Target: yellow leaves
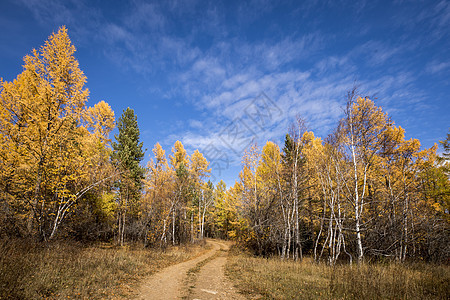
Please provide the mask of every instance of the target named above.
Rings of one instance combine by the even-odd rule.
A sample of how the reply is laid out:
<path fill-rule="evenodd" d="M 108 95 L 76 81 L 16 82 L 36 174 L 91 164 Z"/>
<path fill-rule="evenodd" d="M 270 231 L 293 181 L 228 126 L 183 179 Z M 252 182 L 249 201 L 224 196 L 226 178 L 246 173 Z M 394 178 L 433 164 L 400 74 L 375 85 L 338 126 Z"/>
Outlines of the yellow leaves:
<path fill-rule="evenodd" d="M 33 50 L 32 54 L 24 58 L 25 64 L 24 69 L 32 74 L 35 74 L 35 79 L 40 82 L 36 90 L 43 100 L 49 100 L 54 101 L 56 105 L 64 105 L 66 110 L 69 114 L 74 113 L 80 113 L 86 102 L 89 94 L 88 90 L 83 87 L 86 82 L 86 78 L 83 73 L 79 68 L 78 61 L 74 58 L 75 48 L 69 39 L 66 27 L 61 27 L 57 33 L 53 33 L 45 43 L 39 50 Z"/>
<path fill-rule="evenodd" d="M 302 138 L 302 142 L 304 146 L 302 150 L 302 151 L 306 158 L 307 164 L 310 164 L 315 162 L 319 159 L 320 155 L 323 155 L 324 149 L 321 138 L 317 137 L 318 138 L 315 137 L 313 132 L 309 132 L 307 131 L 303 134 Z"/>
<path fill-rule="evenodd" d="M 154 152 L 156 163 L 158 166 L 168 167 L 167 162 L 166 156 L 165 155 L 165 151 L 159 143 L 157 143 L 152 151 Z"/>
<path fill-rule="evenodd" d="M 281 157 L 281 153 L 279 147 L 275 143 L 268 141 L 262 150 L 262 154 L 260 163 L 258 167 L 257 173 L 261 180 L 260 181 L 262 185 L 266 184 L 268 185 L 272 185 L 276 184 L 277 180 L 280 180 L 282 170 Z"/>
<path fill-rule="evenodd" d="M 71 44 L 66 28 L 62 27 L 58 32 L 51 35 L 45 45 L 24 58 L 24 71 L 12 82 L 0 82 L 0 156 L 5 166 L 1 168 L 2 176 L 8 176 L 14 184 L 9 190 L 17 195 L 17 199 L 23 199 L 31 203 L 42 200 L 45 205 L 37 219 L 50 224 L 49 218 L 55 215 L 55 209 L 67 209 L 71 206 L 62 206 L 64 202 L 75 204 L 78 192 L 109 172 L 108 135 L 114 126 L 114 113 L 106 102 L 102 101 L 88 110 L 85 106 L 89 92 L 85 87 L 86 79 L 74 55 L 75 47 Z M 86 128 L 92 129 L 91 134 Z"/>
<path fill-rule="evenodd" d="M 172 166 L 176 169 L 178 169 L 182 163 L 185 167 L 189 167 L 189 158 L 185 149 L 184 148 L 183 144 L 179 141 L 177 140 L 174 145 L 172 149 L 172 154 L 170 157 Z"/>
<path fill-rule="evenodd" d="M 256 170 L 257 165 L 259 164 L 260 156 L 259 150 L 257 146 L 258 145 L 251 145 L 251 147 L 245 151 L 242 160 L 242 164 L 253 170 Z"/>
<path fill-rule="evenodd" d="M 261 166 L 263 166 L 270 169 L 277 170 L 280 168 L 281 164 L 281 153 L 279 147 L 274 143 L 270 141 L 268 141 L 262 150 L 262 161 Z"/>
<path fill-rule="evenodd" d="M 180 214 L 184 214 L 183 218 L 197 216 L 191 220 L 194 229 L 202 222 L 197 215 L 204 214 L 204 221 L 208 222 L 209 213 L 208 209 L 213 201 L 213 187 L 211 183 L 205 182 L 205 178 L 210 174 L 209 163 L 203 155 L 196 149 L 190 159 L 182 143 L 177 140 L 172 149 L 172 154 L 170 157 L 170 167 L 167 161 L 165 151 L 158 142 L 152 150 L 153 156 L 148 165 L 144 183 L 144 196 L 139 204 L 142 209 L 147 213 L 142 214 L 143 220 L 152 220 L 150 225 L 153 229 L 155 233 L 151 242 L 160 242 L 165 243 L 170 236 L 169 231 L 175 229 L 175 222 L 181 217 Z M 189 229 L 192 235 L 194 232 Z"/>
<path fill-rule="evenodd" d="M 353 103 L 352 108 L 353 112 L 352 113 L 354 119 L 361 121 L 368 118 L 373 125 L 382 125 L 385 121 L 386 115 L 382 111 L 381 107 L 377 107 L 372 100 L 366 97 L 358 97 L 355 103 Z"/>
<path fill-rule="evenodd" d="M 208 169 L 209 163 L 203 155 L 202 153 L 201 153 L 197 150 L 195 150 L 191 157 L 190 171 L 195 181 L 197 181 L 203 178 L 208 176 L 212 169 Z"/>
<path fill-rule="evenodd" d="M 114 216 L 116 209 L 117 211 L 116 194 L 108 192 L 105 192 L 101 194 L 101 195 L 98 199 L 97 207 L 99 210 L 104 216 L 112 219 Z"/>
<path fill-rule="evenodd" d="M 374 102 L 367 97 L 363 98 L 359 97 L 355 100 L 350 99 L 351 108 L 346 110 L 346 119 L 344 121 L 345 134 L 342 136 L 349 147 L 355 147 L 358 152 L 367 158 L 370 157 L 373 152 L 377 151 L 381 146 L 382 137 L 387 127 L 391 125 L 387 114 L 383 113 L 381 107 L 375 106 Z"/>
<path fill-rule="evenodd" d="M 253 144 L 249 149 L 245 151 L 242 160 L 243 167 L 239 175 L 242 185 L 243 189 L 249 191 L 253 194 L 255 187 L 256 189 L 258 174 L 258 168 L 261 159 L 261 155 L 257 146 Z"/>
<path fill-rule="evenodd" d="M 158 142 L 152 150 L 156 158 L 149 160 L 148 167 L 147 178 L 145 182 L 147 188 L 150 189 L 158 190 L 158 193 L 162 193 L 164 189 L 171 190 L 170 186 L 173 180 L 174 172 L 169 168 L 165 154 L 165 152 Z M 163 197 L 160 194 L 159 197 Z"/>
<path fill-rule="evenodd" d="M 440 213 L 444 212 L 443 208 L 441 204 L 435 202 L 435 203 L 432 204 L 432 207 L 438 212 L 442 212 Z"/>
<path fill-rule="evenodd" d="M 404 157 L 407 156 L 412 156 L 413 153 L 417 153 L 418 152 L 420 148 L 420 144 L 419 140 L 415 139 L 409 139 L 411 140 L 404 141 L 400 141 L 399 146 L 397 149 L 397 152 Z"/>
<path fill-rule="evenodd" d="M 110 133 L 114 127 L 115 118 L 114 113 L 109 104 L 104 101 L 100 101 L 100 102 L 96 104 L 92 107 L 88 108 L 85 113 L 85 119 L 88 123 L 89 127 L 93 129 L 94 132 L 101 140 L 106 141 Z"/>
<path fill-rule="evenodd" d="M 404 139 L 405 135 L 405 131 L 401 126 L 397 127 L 392 125 L 393 126 L 388 126 L 384 132 L 385 137 L 384 138 L 391 143 L 397 144 L 402 142 Z"/>
<path fill-rule="evenodd" d="M 302 143 L 305 145 L 307 145 L 311 144 L 312 146 L 316 146 L 320 144 L 321 144 L 321 139 L 315 137 L 313 132 L 311 131 L 305 131 L 301 139 L 302 139 Z"/>

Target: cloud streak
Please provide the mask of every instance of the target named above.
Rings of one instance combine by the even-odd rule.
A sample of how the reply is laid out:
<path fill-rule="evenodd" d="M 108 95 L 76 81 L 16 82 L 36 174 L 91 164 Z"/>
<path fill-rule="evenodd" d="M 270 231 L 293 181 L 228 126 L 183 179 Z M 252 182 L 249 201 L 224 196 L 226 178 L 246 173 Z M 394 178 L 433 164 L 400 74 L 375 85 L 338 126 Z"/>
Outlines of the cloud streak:
<path fill-rule="evenodd" d="M 356 80 L 364 94 L 377 96 L 376 103 L 414 128 L 413 118 L 421 118 L 433 109 L 432 97 L 424 83 L 424 77 L 431 76 L 445 82 L 444 78 L 450 68 L 448 56 L 450 19 L 450 5 L 448 1 L 441 1 L 427 5 L 423 3 L 394 3 L 381 7 L 377 2 L 365 2 L 340 4 L 314 1 L 300 5 L 294 2 L 279 5 L 272 1 L 248 1 L 231 4 L 226 2 L 184 1 L 134 1 L 115 8 L 97 9 L 88 1 L 49 1 L 21 0 L 40 24 L 59 24 L 66 21 L 84 47 L 88 45 L 106 57 L 117 68 L 117 72 L 133 74 L 137 89 L 146 91 L 159 101 L 153 107 L 164 107 L 171 112 L 164 114 L 167 120 L 159 119 L 157 131 L 164 133 L 164 140 L 169 144 L 179 137 L 189 149 L 214 147 L 232 157 L 231 164 L 239 162 L 243 149 L 229 149 L 232 144 L 247 145 L 249 141 L 264 144 L 268 139 L 280 143 L 297 113 L 305 118 L 311 130 L 321 137 L 329 133 L 341 116 L 346 93 Z M 265 95 L 280 113 L 274 114 L 262 126 L 248 115 L 248 109 L 260 95 Z M 243 129 L 236 140 L 224 135 L 233 125 L 241 124 Z"/>

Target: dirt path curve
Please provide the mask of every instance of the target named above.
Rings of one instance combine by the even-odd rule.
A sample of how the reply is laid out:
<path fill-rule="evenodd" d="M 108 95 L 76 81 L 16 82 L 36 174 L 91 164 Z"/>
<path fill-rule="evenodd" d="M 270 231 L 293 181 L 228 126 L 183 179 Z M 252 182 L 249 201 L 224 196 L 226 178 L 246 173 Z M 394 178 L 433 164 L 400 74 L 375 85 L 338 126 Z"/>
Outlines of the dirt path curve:
<path fill-rule="evenodd" d="M 246 299 L 241 295 L 237 294 L 233 286 L 224 275 L 224 266 L 226 262 L 226 256 L 229 246 L 224 243 L 212 240 L 206 242 L 212 246 L 211 250 L 200 256 L 191 260 L 168 267 L 157 273 L 144 282 L 139 291 L 139 294 L 136 299 L 199 299 Z"/>
<path fill-rule="evenodd" d="M 200 299 L 202 300 L 207 299 L 247 299 L 242 295 L 237 293 L 237 291 L 233 286 L 233 285 L 224 274 L 224 268 L 227 258 L 226 256 L 229 249 L 229 243 L 217 242 L 215 243 L 220 244 L 221 248 L 214 259 L 205 264 L 200 270 L 196 278 L 195 287 L 188 299 Z"/>

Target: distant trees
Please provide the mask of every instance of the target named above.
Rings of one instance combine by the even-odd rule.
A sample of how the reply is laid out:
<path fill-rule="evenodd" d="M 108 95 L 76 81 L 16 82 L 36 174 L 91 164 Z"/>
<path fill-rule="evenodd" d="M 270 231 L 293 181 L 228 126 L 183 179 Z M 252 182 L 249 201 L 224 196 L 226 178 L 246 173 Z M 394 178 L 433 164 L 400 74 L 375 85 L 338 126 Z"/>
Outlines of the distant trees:
<path fill-rule="evenodd" d="M 193 199 L 194 200 L 192 204 L 196 205 L 197 209 L 198 221 L 198 231 L 197 238 L 203 239 L 205 232 L 205 217 L 208 209 L 213 201 L 212 195 L 213 187 L 211 182 L 205 182 L 204 180 L 212 170 L 208 169 L 209 163 L 199 151 L 195 150 L 190 159 L 189 173 L 191 174 Z"/>
<path fill-rule="evenodd" d="M 395 126 L 388 116 L 367 97 L 360 97 L 353 91 L 349 93 L 345 116 L 331 135 L 323 141 L 307 131 L 300 119 L 286 138 L 282 153 L 273 142 L 267 142 L 261 152 L 254 146 L 243 156 L 243 168 L 240 175 L 241 189 L 238 194 L 237 217 L 247 230 L 245 243 L 259 255 L 279 254 L 283 258 L 301 259 L 303 252 L 311 253 L 318 262 L 326 254 L 328 264 L 334 264 L 340 259 L 356 260 L 360 264 L 366 255 L 373 257 L 390 257 L 403 262 L 409 257 L 418 257 L 429 260 L 445 259 L 450 254 L 448 231 L 450 227 L 449 216 L 449 178 L 445 174 L 445 168 L 439 165 L 435 146 L 421 151 L 419 141 L 415 139 L 405 140 L 403 128 Z"/>
<path fill-rule="evenodd" d="M 144 184 L 143 205 L 142 209 L 144 210 L 142 217 L 143 221 L 144 239 L 144 245 L 160 243 L 160 246 L 166 245 L 168 238 L 168 231 L 171 226 L 170 218 L 175 208 L 176 200 L 173 193 L 174 189 L 174 178 L 175 174 L 173 169 L 169 167 L 165 152 L 158 142 L 153 149 L 154 158 L 148 163 L 147 170 L 145 174 Z"/>
<path fill-rule="evenodd" d="M 176 141 L 172 149 L 172 154 L 169 158 L 170 164 L 167 159 L 165 153 L 160 144 L 156 144 L 153 150 L 154 158 L 149 162 L 144 182 L 144 199 L 145 207 L 144 214 L 149 214 L 146 224 L 147 236 L 147 244 L 158 244 L 165 247 L 168 242 L 175 244 L 192 241 L 196 238 L 202 239 L 206 234 L 206 226 L 211 206 L 214 201 L 214 186 L 205 180 L 209 177 L 210 169 L 208 169 L 209 163 L 199 151 L 195 150 L 192 156 L 188 155 L 181 141 Z"/>
<path fill-rule="evenodd" d="M 213 191 L 213 201 L 211 212 L 211 216 L 213 220 L 211 227 L 212 234 L 216 237 L 223 239 L 228 239 L 229 237 L 230 222 L 232 221 L 230 214 L 233 207 L 229 207 L 226 199 L 227 191 L 226 183 L 222 180 L 220 180 L 215 187 Z"/>
<path fill-rule="evenodd" d="M 404 129 L 395 125 L 385 112 L 367 97 L 360 97 L 355 90 L 348 93 L 344 116 L 330 135 L 323 140 L 307 130 L 303 120 L 298 118 L 285 137 L 283 148 L 269 141 L 260 149 L 254 144 L 244 153 L 239 180 L 229 188 L 222 180 L 215 186 L 209 180 L 210 164 L 200 151 L 196 150 L 189 156 L 181 141 L 175 142 L 168 157 L 159 143 L 154 146 L 152 158 L 145 170 L 140 164 L 144 156 L 136 114 L 128 107 L 117 121 L 118 131 L 112 144 L 108 136 L 115 125 L 114 112 L 104 100 L 91 107 L 85 106 L 90 92 L 85 87 L 86 79 L 74 56 L 75 50 L 68 36 L 66 28 L 62 27 L 57 33 L 52 34 L 42 47 L 24 58 L 24 70 L 11 82 L 0 80 L 0 234 L 19 237 L 30 236 L 47 242 L 59 236 L 83 240 L 115 240 L 121 246 L 127 241 L 141 241 L 146 246 L 164 247 L 192 241 L 209 236 L 236 240 L 259 255 L 267 256 L 277 254 L 283 259 L 301 260 L 305 253 L 334 266 L 339 260 L 363 262 L 365 258 L 388 257 L 402 262 L 410 258 L 439 261 L 450 256 L 450 228 L 449 133 L 446 140 L 440 142 L 444 149 L 442 157 L 437 156 L 437 145 L 422 150 L 418 139 L 406 140 Z"/>

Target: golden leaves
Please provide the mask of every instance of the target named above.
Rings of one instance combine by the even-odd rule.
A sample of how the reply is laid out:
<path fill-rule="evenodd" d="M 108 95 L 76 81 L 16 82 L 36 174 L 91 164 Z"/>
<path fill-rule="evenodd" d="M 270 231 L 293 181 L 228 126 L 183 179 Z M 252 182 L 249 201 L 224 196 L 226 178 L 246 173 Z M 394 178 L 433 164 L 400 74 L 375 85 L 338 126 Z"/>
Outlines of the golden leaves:
<path fill-rule="evenodd" d="M 201 153 L 197 150 L 195 150 L 191 157 L 190 170 L 191 173 L 195 181 L 199 181 L 204 178 L 209 176 L 211 169 L 208 169 L 209 163 L 203 155 L 202 153 Z"/>
<path fill-rule="evenodd" d="M 189 167 L 189 157 L 183 145 L 180 141 L 177 140 L 174 145 L 172 149 L 172 154 L 170 157 L 171 165 L 176 169 L 178 169 L 182 163 L 185 167 Z"/>
<path fill-rule="evenodd" d="M 109 104 L 102 100 L 98 103 L 93 106 L 95 107 L 89 107 L 85 112 L 84 117 L 87 122 L 89 127 L 93 130 L 94 134 L 103 141 L 107 140 L 110 133 L 114 127 L 115 118 L 114 113 Z"/>
<path fill-rule="evenodd" d="M 90 92 L 84 87 L 86 79 L 74 55 L 75 49 L 68 36 L 66 27 L 61 27 L 57 33 L 53 33 L 39 50 L 35 50 L 24 58 L 24 71 L 12 82 L 1 82 L 0 107 L 0 156 L 6 161 L 1 167 L 1 177 L 10 179 L 14 183 L 9 192 L 18 194 L 17 198 L 26 203 L 43 203 L 38 211 L 36 204 L 25 206 L 41 225 L 55 223 L 55 229 L 60 222 L 59 217 L 74 208 L 79 191 L 92 184 L 92 180 L 99 180 L 108 168 L 109 153 L 108 148 L 108 136 L 114 125 L 114 113 L 106 102 L 102 101 L 91 108 L 84 107 Z"/>

